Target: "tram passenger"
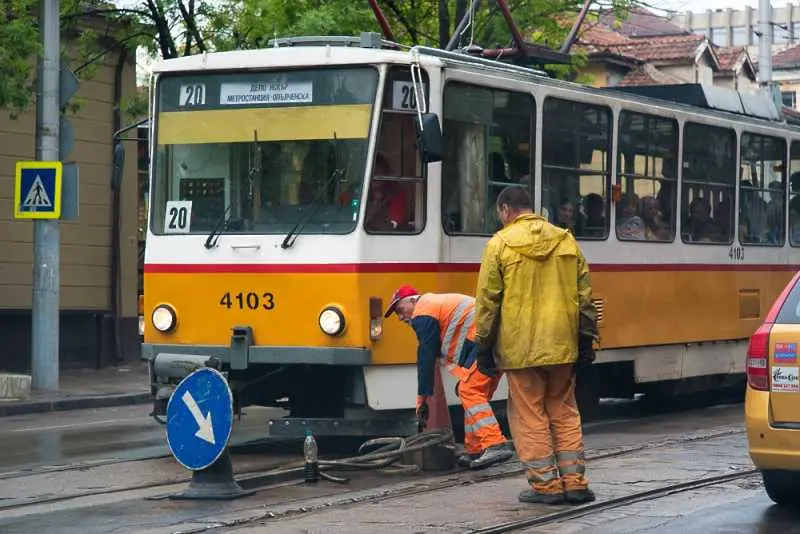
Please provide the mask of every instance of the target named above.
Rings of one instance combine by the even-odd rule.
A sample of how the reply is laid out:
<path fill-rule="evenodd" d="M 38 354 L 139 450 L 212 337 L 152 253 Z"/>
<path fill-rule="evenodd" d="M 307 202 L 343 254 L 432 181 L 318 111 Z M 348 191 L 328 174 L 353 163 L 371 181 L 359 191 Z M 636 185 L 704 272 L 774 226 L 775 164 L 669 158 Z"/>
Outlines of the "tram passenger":
<path fill-rule="evenodd" d="M 593 342 L 598 336 L 595 307 L 591 299 L 590 279 L 586 262 L 574 237 L 533 213 L 530 196 L 524 188 L 511 186 L 502 191 L 497 200 L 497 212 L 505 227 L 491 238 L 484 251 L 478 279 L 475 310 L 479 368 L 488 375 L 498 368 L 506 373 L 509 387 L 508 412 L 512 435 L 518 456 L 526 467 L 530 488 L 519 494 L 520 502 L 554 504 L 564 502 L 583 503 L 595 500 L 585 475 L 585 460 L 580 417 L 575 396 L 576 361 L 589 362 L 594 361 Z"/>
<path fill-rule="evenodd" d="M 688 238 L 694 242 L 721 242 L 726 240 L 726 236 L 723 236 L 722 230 L 714 219 L 711 218 L 711 208 L 707 199 L 702 197 L 696 197 L 689 203 L 689 218 L 686 224 L 688 231 Z"/>
<path fill-rule="evenodd" d="M 574 234 L 575 232 L 575 211 L 576 213 L 575 204 L 569 200 L 563 200 L 559 204 L 556 216 L 556 226 L 568 230 Z"/>
<path fill-rule="evenodd" d="M 646 240 L 666 241 L 670 239 L 671 235 L 669 224 L 663 220 L 658 200 L 653 196 L 644 196 L 639 203 L 639 210 L 640 216 L 645 225 L 644 234 Z"/>
<path fill-rule="evenodd" d="M 627 193 L 621 196 L 620 202 L 617 205 L 617 235 L 620 239 L 635 240 L 633 239 L 641 240 L 645 239 L 645 222 L 637 215 L 638 207 L 638 196 L 633 193 Z"/>
<path fill-rule="evenodd" d="M 417 359 L 418 381 L 417 414 L 433 393 L 434 366 L 438 357 L 442 356 L 442 365 L 458 380 L 456 391 L 464 408 L 465 426 L 465 454 L 458 458 L 459 465 L 477 469 L 508 460 L 512 454 L 489 403 L 499 383 L 501 377 L 496 374 L 491 377 L 484 374 L 477 368 L 477 348 L 474 342 L 474 298 L 460 294 L 440 294 L 428 293 L 420 295 L 412 286 L 404 285 L 395 292 L 385 313 L 386 319 L 394 313 L 413 328 L 419 342 Z"/>
<path fill-rule="evenodd" d="M 605 200 L 599 194 L 591 193 L 584 198 L 584 207 L 586 215 L 582 218 L 579 230 L 579 235 L 583 237 L 604 237 L 606 230 L 606 219 L 604 214 L 605 206 Z"/>
<path fill-rule="evenodd" d="M 409 229 L 409 218 L 406 192 L 401 183 L 393 180 L 378 180 L 372 179 L 365 218 L 366 218 L 365 226 L 368 230 L 377 231 L 389 231 L 398 230 L 403 231 Z M 385 156 L 379 153 L 376 157 L 373 176 L 378 177 L 386 176 L 388 172 L 388 163 Z"/>

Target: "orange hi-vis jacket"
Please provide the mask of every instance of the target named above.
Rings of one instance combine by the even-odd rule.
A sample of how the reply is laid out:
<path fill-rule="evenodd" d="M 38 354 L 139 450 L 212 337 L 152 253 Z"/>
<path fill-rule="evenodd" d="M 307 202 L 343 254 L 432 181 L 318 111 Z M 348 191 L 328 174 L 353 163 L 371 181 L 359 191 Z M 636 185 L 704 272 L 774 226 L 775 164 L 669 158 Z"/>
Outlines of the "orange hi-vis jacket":
<path fill-rule="evenodd" d="M 417 336 L 419 342 L 417 359 L 418 381 L 418 396 L 433 396 L 433 387 L 434 367 L 439 357 L 443 358 L 442 363 L 451 374 L 460 380 L 467 376 L 467 369 L 477 360 L 477 347 L 474 342 L 475 336 L 474 309 L 475 300 L 470 296 L 452 293 L 442 294 L 427 293 L 420 296 L 416 304 L 410 323 Z"/>

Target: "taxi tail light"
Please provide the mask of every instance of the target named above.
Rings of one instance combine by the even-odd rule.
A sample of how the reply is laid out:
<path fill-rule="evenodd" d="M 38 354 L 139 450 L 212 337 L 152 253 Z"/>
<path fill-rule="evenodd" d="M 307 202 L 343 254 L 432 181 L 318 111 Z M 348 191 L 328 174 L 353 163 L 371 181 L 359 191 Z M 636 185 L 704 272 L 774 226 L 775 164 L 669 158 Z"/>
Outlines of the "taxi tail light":
<path fill-rule="evenodd" d="M 382 333 L 383 307 L 381 298 L 377 297 L 371 297 L 369 302 L 370 318 L 369 331 L 371 340 L 377 340 L 381 337 Z"/>
<path fill-rule="evenodd" d="M 748 385 L 753 389 L 761 391 L 767 391 L 769 387 L 769 339 L 771 326 L 767 324 L 763 324 L 758 329 L 750 338 L 747 353 L 747 357 L 746 370 Z"/>

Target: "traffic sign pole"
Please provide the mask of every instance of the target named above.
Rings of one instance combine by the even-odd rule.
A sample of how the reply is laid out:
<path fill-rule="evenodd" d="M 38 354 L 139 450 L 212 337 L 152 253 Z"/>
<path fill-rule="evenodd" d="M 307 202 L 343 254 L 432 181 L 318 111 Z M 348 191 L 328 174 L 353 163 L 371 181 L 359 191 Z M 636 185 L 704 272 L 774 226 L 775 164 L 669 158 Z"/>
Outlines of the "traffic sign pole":
<path fill-rule="evenodd" d="M 59 334 L 60 238 L 59 220 L 36 219 L 34 223 L 34 251 L 32 317 L 32 386 L 38 389 L 57 390 L 59 382 Z M 41 161 L 59 161 L 59 95 L 60 47 L 59 0 L 40 0 L 39 24 L 42 47 L 42 55 L 39 61 L 37 91 L 36 160 Z"/>
<path fill-rule="evenodd" d="M 188 375 L 178 385 L 168 400 L 166 430 L 169 449 L 180 464 L 194 472 L 188 489 L 181 493 L 169 496 L 170 499 L 216 500 L 227 500 L 253 494 L 252 490 L 243 490 L 233 477 L 233 468 L 228 446 L 233 424 L 233 396 L 227 381 L 219 371 L 211 368 L 201 368 Z"/>

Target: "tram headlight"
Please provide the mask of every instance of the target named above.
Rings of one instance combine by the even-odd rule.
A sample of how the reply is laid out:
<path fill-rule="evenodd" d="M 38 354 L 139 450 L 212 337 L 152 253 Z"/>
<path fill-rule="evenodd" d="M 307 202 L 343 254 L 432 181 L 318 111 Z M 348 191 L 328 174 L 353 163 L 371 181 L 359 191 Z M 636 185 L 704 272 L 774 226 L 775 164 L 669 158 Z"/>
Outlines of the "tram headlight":
<path fill-rule="evenodd" d="M 343 333 L 346 325 L 344 314 L 337 306 L 328 306 L 322 310 L 319 316 L 319 326 L 323 332 L 331 336 L 337 336 Z"/>
<path fill-rule="evenodd" d="M 156 307 L 153 311 L 151 318 L 153 326 L 160 332 L 165 333 L 175 328 L 177 320 L 176 312 L 170 305 L 163 304 Z"/>

